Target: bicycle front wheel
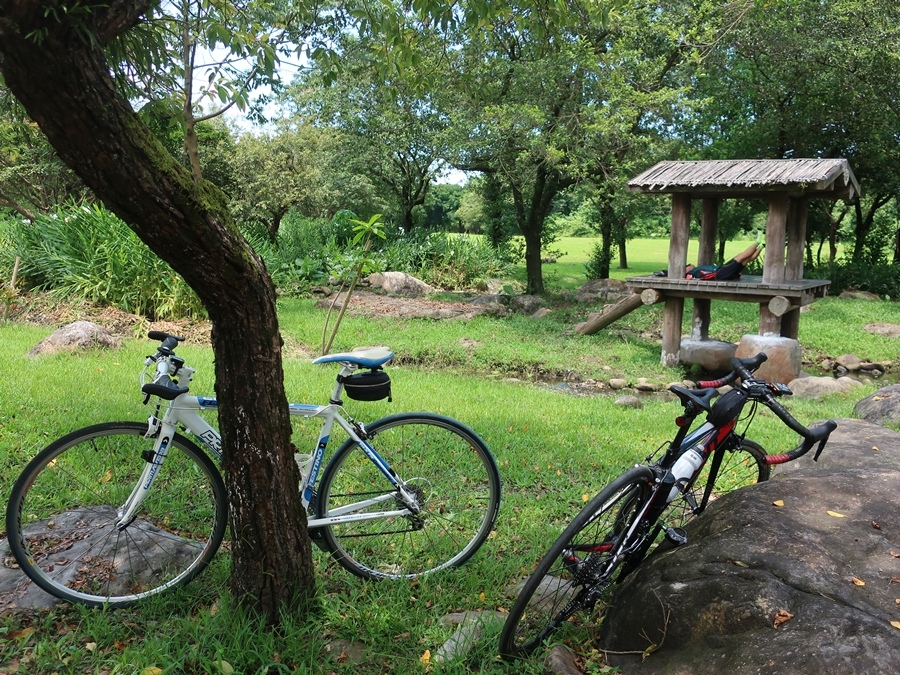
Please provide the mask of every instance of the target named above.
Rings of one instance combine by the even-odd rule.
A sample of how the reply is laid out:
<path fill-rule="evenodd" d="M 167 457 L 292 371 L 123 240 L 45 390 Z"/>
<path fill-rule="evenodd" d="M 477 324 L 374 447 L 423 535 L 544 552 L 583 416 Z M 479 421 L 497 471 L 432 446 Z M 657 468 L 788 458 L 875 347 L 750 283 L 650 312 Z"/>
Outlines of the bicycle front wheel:
<path fill-rule="evenodd" d="M 734 437 L 734 446 L 723 449 L 723 456 L 709 500 L 711 502 L 737 489 L 768 480 L 770 476 L 770 467 L 766 462 L 766 451 L 754 441 Z M 711 458 L 706 463 L 691 487 L 672 502 L 661 519 L 667 527 L 682 527 L 696 516 L 691 501 L 695 504 L 700 506 L 708 481 L 712 463 Z M 687 498 L 688 493 L 691 499 Z"/>
<path fill-rule="evenodd" d="M 648 467 L 635 467 L 617 478 L 587 504 L 551 547 L 524 584 L 506 619 L 500 638 L 500 653 L 505 658 L 528 656 L 555 631 L 564 626 L 578 630 L 570 618 L 580 611 L 590 611 L 594 605 L 616 581 L 616 570 L 632 556 L 639 553 L 653 523 L 638 523 L 636 528 L 632 528 L 652 493 L 653 473 Z"/>
<path fill-rule="evenodd" d="M 392 470 L 418 498 L 422 509 L 416 514 L 366 519 L 368 513 L 402 510 L 403 505 L 396 490 L 374 464 L 353 441 L 345 442 L 325 468 L 317 499 L 317 513 L 319 517 L 345 513 L 349 521 L 323 527 L 323 543 L 341 565 L 354 574 L 366 578 L 410 578 L 445 568 L 461 565 L 473 555 L 489 536 L 497 516 L 500 503 L 500 477 L 493 456 L 480 438 L 467 427 L 447 417 L 423 413 L 388 416 L 367 426 L 371 444 Z"/>
<path fill-rule="evenodd" d="M 190 581 L 208 565 L 224 535 L 227 517 L 227 501 L 222 479 L 210 459 L 191 441 L 176 433 L 154 484 L 131 521 L 118 526 L 119 512 L 139 482 L 146 460 L 141 453 L 153 448 L 153 441 L 144 438 L 147 424 L 123 422 L 99 424 L 76 431 L 50 444 L 27 465 L 13 487 L 5 515 L 9 546 L 23 572 L 44 590 L 61 599 L 90 606 L 122 606 Z"/>

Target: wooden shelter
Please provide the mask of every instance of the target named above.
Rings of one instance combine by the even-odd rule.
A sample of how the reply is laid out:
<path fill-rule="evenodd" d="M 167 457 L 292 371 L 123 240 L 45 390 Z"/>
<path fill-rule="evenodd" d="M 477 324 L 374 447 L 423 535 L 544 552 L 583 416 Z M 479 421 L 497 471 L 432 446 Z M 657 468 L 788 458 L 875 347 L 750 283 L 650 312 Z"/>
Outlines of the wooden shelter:
<path fill-rule="evenodd" d="M 781 159 L 760 160 L 663 161 L 629 181 L 628 189 L 635 192 L 672 195 L 671 230 L 667 277 L 633 277 L 626 280 L 627 286 L 644 297 L 644 302 L 665 301 L 663 333 L 662 363 L 675 366 L 679 361 L 684 298 L 694 298 L 694 314 L 691 334 L 693 339 L 707 339 L 710 319 L 710 300 L 725 299 L 760 303 L 760 334 L 797 338 L 799 326 L 799 307 L 825 295 L 829 280 L 803 280 L 803 261 L 809 199 L 851 199 L 859 193 L 859 185 L 846 159 Z M 762 277 L 743 276 L 739 281 L 705 281 L 685 279 L 692 200 L 702 200 L 702 214 L 698 265 L 714 264 L 718 211 L 721 200 L 730 198 L 763 199 L 769 203 Z"/>

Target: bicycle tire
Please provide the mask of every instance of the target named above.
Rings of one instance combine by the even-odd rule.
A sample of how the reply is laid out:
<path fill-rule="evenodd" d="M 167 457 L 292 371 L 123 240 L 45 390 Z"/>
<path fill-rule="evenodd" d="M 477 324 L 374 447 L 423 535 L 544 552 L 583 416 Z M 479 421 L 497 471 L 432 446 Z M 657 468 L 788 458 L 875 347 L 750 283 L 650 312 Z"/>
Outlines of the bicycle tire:
<path fill-rule="evenodd" d="M 713 491 L 710 496 L 710 503 L 716 499 L 737 489 L 768 480 L 770 476 L 771 467 L 766 462 L 766 451 L 757 443 L 748 439 L 740 439 L 734 437 L 735 447 L 725 449 Z M 689 490 L 678 497 L 671 503 L 660 519 L 667 526 L 681 528 L 697 515 L 685 495 L 690 493 L 697 504 L 701 502 L 708 480 L 712 459 L 706 463 Z"/>
<path fill-rule="evenodd" d="M 424 505 L 421 512 L 415 516 L 355 521 L 322 527 L 322 544 L 342 566 L 355 575 L 369 579 L 410 578 L 462 564 L 474 554 L 489 536 L 496 520 L 500 504 L 500 477 L 494 458 L 482 440 L 471 430 L 451 418 L 425 413 L 406 413 L 383 418 L 367 426 L 371 444 L 398 475 L 417 492 Z M 385 493 L 384 487 L 395 490 L 353 441 L 345 442 L 326 466 L 318 493 L 316 512 L 325 518 L 331 511 L 358 500 L 363 493 Z M 368 508 L 373 512 L 399 508 L 397 498 Z"/>
<path fill-rule="evenodd" d="M 616 571 L 642 543 L 653 523 L 639 526 L 638 536 L 626 545 L 631 551 L 621 551 L 622 544 L 614 538 L 630 526 L 651 493 L 654 474 L 647 466 L 637 466 L 616 478 L 585 506 L 550 548 L 525 582 L 506 619 L 500 638 L 500 654 L 506 659 L 525 657 L 534 651 L 558 628 L 569 623 L 569 619 L 579 611 L 592 609 L 597 600 L 617 582 Z M 582 552 L 581 561 L 572 558 Z"/>
<path fill-rule="evenodd" d="M 224 537 L 227 521 L 227 498 L 222 478 L 212 461 L 190 440 L 176 433 L 152 489 L 141 504 L 135 518 L 121 530 L 116 529 L 117 511 L 131 494 L 145 465 L 141 452 L 152 449 L 153 440 L 144 439 L 147 423 L 117 422 L 84 427 L 53 442 L 32 459 L 15 482 L 7 505 L 6 524 L 9 546 L 22 571 L 42 589 L 61 599 L 89 606 L 125 606 L 190 581 L 206 567 Z"/>

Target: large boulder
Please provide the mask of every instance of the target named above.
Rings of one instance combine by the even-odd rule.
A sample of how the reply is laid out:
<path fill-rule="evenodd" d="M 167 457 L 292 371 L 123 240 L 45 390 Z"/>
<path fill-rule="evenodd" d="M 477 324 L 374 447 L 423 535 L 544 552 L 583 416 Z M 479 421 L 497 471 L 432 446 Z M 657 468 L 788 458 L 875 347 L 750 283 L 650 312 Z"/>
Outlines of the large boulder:
<path fill-rule="evenodd" d="M 76 321 L 60 328 L 46 338 L 42 340 L 29 352 L 30 357 L 42 354 L 51 354 L 61 351 L 73 351 L 94 348 L 117 348 L 121 346 L 121 339 L 111 334 L 104 328 L 92 322 L 86 321 Z"/>
<path fill-rule="evenodd" d="M 876 424 L 900 424 L 900 385 L 890 385 L 881 389 L 857 403 L 854 412 L 862 418 Z"/>
<path fill-rule="evenodd" d="M 433 288 L 424 282 L 404 272 L 389 271 L 382 273 L 373 273 L 367 278 L 369 285 L 373 288 L 380 288 L 385 292 L 405 296 L 409 296 L 426 295 L 435 291 Z"/>
<path fill-rule="evenodd" d="M 686 527 L 689 539 L 686 545 L 653 555 L 618 588 L 600 631 L 600 649 L 609 650 L 608 659 L 625 673 L 688 673 L 695 675 L 782 673 L 818 675 L 822 673 L 861 674 L 897 672 L 900 661 L 900 622 L 900 585 L 900 493 L 897 489 L 900 434 L 857 420 L 841 420 L 817 466 L 806 456 L 773 480 L 728 494 Z"/>
<path fill-rule="evenodd" d="M 731 359 L 735 356 L 737 346 L 730 342 L 709 339 L 705 340 L 682 339 L 680 346 L 679 358 L 682 363 L 698 365 L 706 371 L 712 373 L 726 373 L 731 371 Z"/>
<path fill-rule="evenodd" d="M 739 358 L 752 357 L 763 351 L 767 356 L 767 361 L 762 364 L 756 372 L 757 377 L 772 382 L 788 383 L 800 376 L 802 361 L 802 351 L 798 341 L 780 336 L 745 334 L 741 339 L 737 347 L 735 356 Z"/>

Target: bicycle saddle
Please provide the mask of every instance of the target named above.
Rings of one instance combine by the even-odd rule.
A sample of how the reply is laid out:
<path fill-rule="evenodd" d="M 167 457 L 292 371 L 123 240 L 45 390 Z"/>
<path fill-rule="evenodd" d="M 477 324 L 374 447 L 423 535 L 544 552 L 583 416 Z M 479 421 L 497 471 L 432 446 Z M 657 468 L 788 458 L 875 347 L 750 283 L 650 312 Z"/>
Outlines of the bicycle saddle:
<path fill-rule="evenodd" d="M 719 393 L 717 389 L 713 388 L 707 388 L 696 390 L 692 390 L 676 385 L 671 385 L 669 390 L 676 394 L 683 403 L 691 402 L 706 412 L 710 412 L 713 398 Z"/>
<path fill-rule="evenodd" d="M 394 354 L 388 347 L 374 347 L 355 351 L 330 354 L 316 358 L 313 362 L 314 364 L 329 363 L 335 362 L 352 364 L 359 367 L 372 368 L 376 368 L 381 366 L 390 360 Z"/>

